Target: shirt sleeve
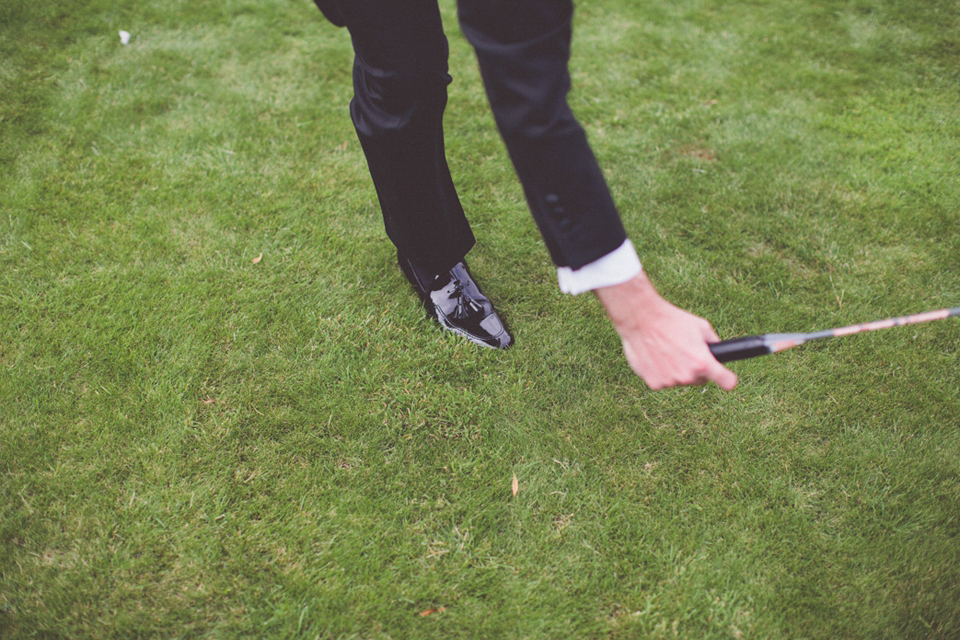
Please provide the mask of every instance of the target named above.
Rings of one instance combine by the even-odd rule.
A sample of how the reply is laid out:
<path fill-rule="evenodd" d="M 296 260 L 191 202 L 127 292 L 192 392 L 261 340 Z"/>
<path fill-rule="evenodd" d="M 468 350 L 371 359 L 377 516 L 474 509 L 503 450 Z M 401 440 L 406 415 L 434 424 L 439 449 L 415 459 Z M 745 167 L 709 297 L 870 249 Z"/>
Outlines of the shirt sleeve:
<path fill-rule="evenodd" d="M 581 293 L 605 286 L 610 286 L 623 283 L 637 275 L 642 271 L 642 265 L 631 241 L 627 239 L 618 248 L 602 257 L 576 270 L 566 267 L 558 267 L 558 280 L 561 291 L 575 295 Z"/>

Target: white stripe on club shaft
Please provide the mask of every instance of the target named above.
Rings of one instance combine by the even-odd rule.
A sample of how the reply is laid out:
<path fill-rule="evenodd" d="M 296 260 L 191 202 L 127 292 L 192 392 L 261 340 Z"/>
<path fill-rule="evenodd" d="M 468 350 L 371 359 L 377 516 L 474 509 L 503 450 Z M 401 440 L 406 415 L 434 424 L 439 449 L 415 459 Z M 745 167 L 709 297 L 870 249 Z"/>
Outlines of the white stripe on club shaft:
<path fill-rule="evenodd" d="M 955 307 L 909 315 L 814 332 L 798 334 L 769 334 L 771 339 L 771 351 L 776 352 L 812 340 L 850 335 L 858 333 L 932 321 L 960 315 L 960 307 Z M 783 347 L 776 348 L 781 342 Z"/>

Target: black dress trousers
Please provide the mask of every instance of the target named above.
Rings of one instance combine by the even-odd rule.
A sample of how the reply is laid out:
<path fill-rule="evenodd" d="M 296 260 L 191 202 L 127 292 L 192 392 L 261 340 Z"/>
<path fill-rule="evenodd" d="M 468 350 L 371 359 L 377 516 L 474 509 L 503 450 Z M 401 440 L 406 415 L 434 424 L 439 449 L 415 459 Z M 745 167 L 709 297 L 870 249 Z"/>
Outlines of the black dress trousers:
<path fill-rule="evenodd" d="M 328 19 L 349 29 L 355 53 L 354 90 L 351 113 L 378 195 L 387 232 L 399 251 L 433 272 L 445 270 L 463 258 L 475 242 L 461 207 L 446 163 L 442 121 L 450 78 L 447 67 L 448 49 L 436 0 L 315 0 Z M 586 136 L 567 103 L 573 8 L 571 0 L 458 0 L 461 29 L 475 49 L 494 117 L 522 185 L 528 203 L 555 264 L 576 269 L 616 249 L 627 238 L 620 218 Z"/>
<path fill-rule="evenodd" d="M 448 48 L 436 0 L 319 0 L 318 5 L 333 22 L 345 25 L 350 34 L 354 51 L 354 96 L 350 106 L 350 113 L 378 195 L 387 234 L 401 253 L 429 271 L 439 272 L 450 268 L 465 256 L 475 241 L 459 201 L 446 161 L 442 121 L 447 99 L 447 87 L 451 80 L 447 69 Z"/>

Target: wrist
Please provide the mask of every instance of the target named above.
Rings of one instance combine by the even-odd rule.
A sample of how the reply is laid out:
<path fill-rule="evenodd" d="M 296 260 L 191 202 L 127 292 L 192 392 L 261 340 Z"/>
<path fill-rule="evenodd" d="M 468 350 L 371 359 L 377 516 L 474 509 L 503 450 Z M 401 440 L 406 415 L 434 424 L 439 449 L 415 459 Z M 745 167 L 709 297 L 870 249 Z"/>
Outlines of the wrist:
<path fill-rule="evenodd" d="M 618 332 L 622 333 L 631 329 L 639 329 L 647 319 L 655 316 L 665 300 L 661 297 L 645 272 L 640 272 L 632 278 L 622 283 L 595 289 L 594 293 L 600 301 Z"/>

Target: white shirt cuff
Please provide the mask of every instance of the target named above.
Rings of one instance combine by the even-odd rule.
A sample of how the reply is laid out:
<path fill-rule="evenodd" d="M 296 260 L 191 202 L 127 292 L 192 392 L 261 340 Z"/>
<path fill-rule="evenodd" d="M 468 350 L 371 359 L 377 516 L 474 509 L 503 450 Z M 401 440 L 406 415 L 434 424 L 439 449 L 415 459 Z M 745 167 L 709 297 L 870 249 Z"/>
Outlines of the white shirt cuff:
<path fill-rule="evenodd" d="M 577 294 L 592 290 L 597 288 L 619 284 L 631 279 L 642 271 L 642 266 L 632 242 L 627 238 L 620 247 L 608 254 L 576 270 L 566 267 L 557 267 L 559 287 L 564 293 Z"/>

